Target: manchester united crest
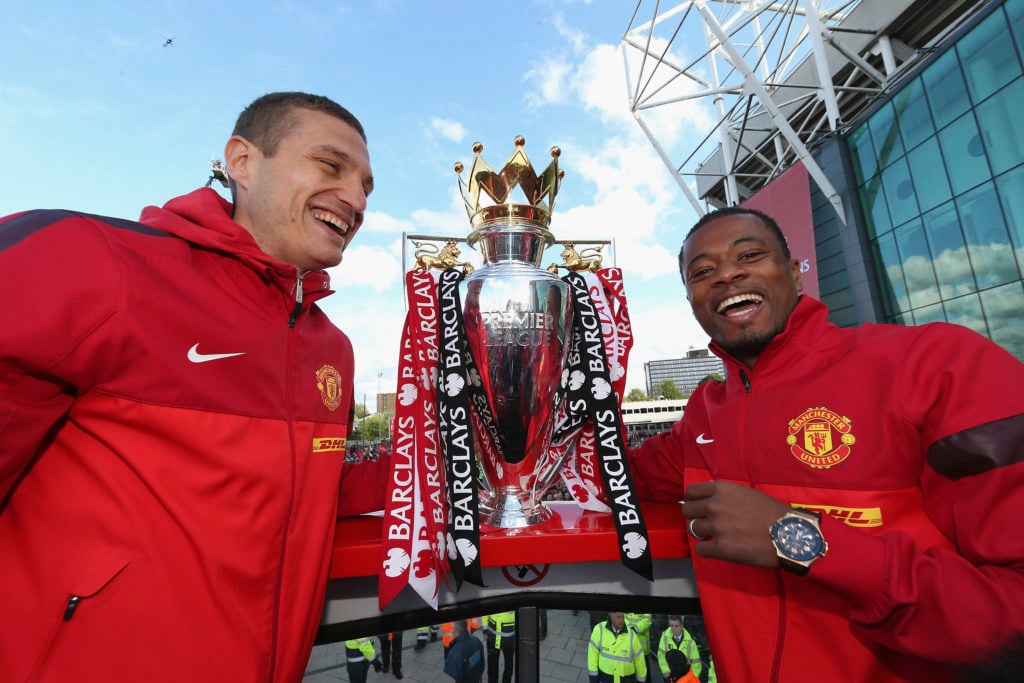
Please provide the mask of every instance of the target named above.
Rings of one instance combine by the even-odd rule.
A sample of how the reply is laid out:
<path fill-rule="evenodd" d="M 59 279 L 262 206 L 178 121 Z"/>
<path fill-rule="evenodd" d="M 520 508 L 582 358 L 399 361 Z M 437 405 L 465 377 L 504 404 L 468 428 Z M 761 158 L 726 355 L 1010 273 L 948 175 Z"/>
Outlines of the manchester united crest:
<path fill-rule="evenodd" d="M 320 392 L 323 404 L 331 411 L 335 410 L 340 406 L 342 394 L 340 373 L 331 365 L 325 363 L 316 373 L 317 387 Z"/>
<path fill-rule="evenodd" d="M 788 434 L 786 440 L 792 454 L 800 461 L 814 468 L 824 469 L 832 467 L 842 462 L 850 455 L 852 446 L 856 440 L 851 431 L 852 427 L 849 419 L 824 407 L 810 408 L 788 423 Z"/>

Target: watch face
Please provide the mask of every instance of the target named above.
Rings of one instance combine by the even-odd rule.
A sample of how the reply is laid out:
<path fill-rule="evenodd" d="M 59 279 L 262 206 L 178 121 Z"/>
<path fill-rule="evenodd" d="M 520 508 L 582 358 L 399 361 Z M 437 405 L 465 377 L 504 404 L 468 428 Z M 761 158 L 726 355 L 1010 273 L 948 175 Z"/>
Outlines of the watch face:
<path fill-rule="evenodd" d="M 775 539 L 780 552 L 787 557 L 798 562 L 804 562 L 812 560 L 821 555 L 824 541 L 820 533 L 810 521 L 799 517 L 787 517 L 780 521 L 775 531 Z"/>

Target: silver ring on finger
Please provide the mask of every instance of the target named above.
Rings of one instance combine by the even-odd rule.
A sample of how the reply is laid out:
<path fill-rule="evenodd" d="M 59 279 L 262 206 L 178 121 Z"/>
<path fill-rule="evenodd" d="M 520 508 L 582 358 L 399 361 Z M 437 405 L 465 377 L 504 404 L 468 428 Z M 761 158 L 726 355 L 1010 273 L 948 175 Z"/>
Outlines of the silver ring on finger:
<path fill-rule="evenodd" d="M 710 538 L 699 535 L 694 528 L 694 523 L 697 521 L 695 517 L 689 520 L 687 525 L 688 533 L 694 538 L 699 541 L 706 541 Z"/>

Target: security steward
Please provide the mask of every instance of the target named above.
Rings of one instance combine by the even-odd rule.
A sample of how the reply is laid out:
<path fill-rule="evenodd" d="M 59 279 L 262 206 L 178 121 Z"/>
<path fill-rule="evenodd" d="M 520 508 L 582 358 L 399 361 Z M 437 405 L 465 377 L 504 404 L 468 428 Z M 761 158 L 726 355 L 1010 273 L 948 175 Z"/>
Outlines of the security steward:
<path fill-rule="evenodd" d="M 483 627 L 487 641 L 487 671 L 488 683 L 498 683 L 499 655 L 503 655 L 504 660 L 503 683 L 511 683 L 514 673 L 516 631 L 515 627 L 516 617 L 514 610 L 485 616 L 483 620 Z"/>
<path fill-rule="evenodd" d="M 371 662 L 376 672 L 380 672 L 382 668 L 381 660 L 376 655 L 373 636 L 344 641 L 346 656 L 346 668 L 350 683 L 366 683 L 368 672 Z"/>
<path fill-rule="evenodd" d="M 625 613 L 624 617 L 627 625 L 637 632 L 641 640 L 641 645 L 645 655 L 649 655 L 651 650 L 650 645 L 650 633 L 653 622 L 653 615 L 649 613 Z"/>
<path fill-rule="evenodd" d="M 647 665 L 639 634 L 625 623 L 624 612 L 610 612 L 608 620 L 598 623 L 593 630 L 588 649 L 588 671 L 590 683 L 645 683 L 647 679 Z"/>

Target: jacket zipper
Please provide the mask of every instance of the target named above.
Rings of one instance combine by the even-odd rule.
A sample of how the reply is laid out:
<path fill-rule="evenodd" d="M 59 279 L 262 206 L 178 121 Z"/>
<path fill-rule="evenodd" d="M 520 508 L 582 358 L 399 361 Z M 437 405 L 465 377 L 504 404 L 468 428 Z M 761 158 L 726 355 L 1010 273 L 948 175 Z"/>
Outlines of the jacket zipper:
<path fill-rule="evenodd" d="M 778 683 L 779 679 L 785 639 L 786 621 L 787 599 L 784 580 L 780 570 L 775 570 L 777 580 L 779 595 L 779 616 L 775 654 L 772 666 L 770 679 L 771 683 Z"/>
<path fill-rule="evenodd" d="M 66 622 L 71 619 L 81 599 L 79 595 L 72 595 L 68 601 L 63 616 L 62 620 Z"/>
<path fill-rule="evenodd" d="M 292 310 L 288 324 L 288 328 L 294 328 L 302 308 L 303 296 L 303 278 L 305 274 L 304 270 L 298 269 L 295 285 L 295 305 Z"/>
<path fill-rule="evenodd" d="M 777 636 L 769 683 L 779 683 L 785 637 L 787 602 L 784 580 L 780 570 L 776 570 L 776 577 L 778 586 L 779 602 L 779 613 L 777 629 Z M 746 394 L 752 394 L 752 384 L 746 368 L 739 368 L 739 376 Z M 756 420 L 751 417 L 752 409 L 751 398 L 745 402 L 745 416 L 748 429 L 745 433 L 745 439 L 748 438 L 747 434 Z M 746 479 L 753 488 L 758 488 L 751 474 L 748 461 L 744 467 Z"/>
<path fill-rule="evenodd" d="M 294 417 L 289 411 L 288 420 L 290 459 L 290 471 L 288 501 L 282 531 L 282 540 L 279 559 L 279 566 L 272 613 L 273 614 L 271 648 L 268 683 L 273 683 L 276 677 L 276 670 L 278 663 L 279 629 L 281 598 L 289 537 L 288 530 L 294 506 L 296 470 L 296 448 L 294 430 Z M 302 309 L 303 293 L 303 280 L 305 273 L 302 269 L 297 269 L 295 285 L 295 304 L 288 321 L 289 330 L 294 329 Z M 286 404 L 291 405 L 289 398 L 292 394 L 290 364 L 293 334 L 289 333 L 284 362 Z"/>

